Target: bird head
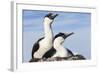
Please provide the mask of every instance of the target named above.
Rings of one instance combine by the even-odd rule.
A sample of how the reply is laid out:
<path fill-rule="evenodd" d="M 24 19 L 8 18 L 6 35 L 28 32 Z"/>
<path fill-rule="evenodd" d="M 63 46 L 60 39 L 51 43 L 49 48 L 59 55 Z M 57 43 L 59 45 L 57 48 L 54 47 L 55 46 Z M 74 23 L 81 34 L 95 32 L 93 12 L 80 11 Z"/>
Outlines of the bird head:
<path fill-rule="evenodd" d="M 71 32 L 72 33 L 63 33 L 61 32 L 57 34 L 54 38 L 54 42 L 59 43 L 57 44 L 62 44 L 65 40 L 65 39 L 75 33 Z"/>
<path fill-rule="evenodd" d="M 59 15 L 57 14 L 50 13 L 46 15 L 44 19 L 44 22 L 47 24 L 53 24 L 51 23 L 55 20 L 54 19 Z"/>
<path fill-rule="evenodd" d="M 62 37 L 65 39 L 75 33 L 72 32 L 70 33 L 62 33 Z"/>

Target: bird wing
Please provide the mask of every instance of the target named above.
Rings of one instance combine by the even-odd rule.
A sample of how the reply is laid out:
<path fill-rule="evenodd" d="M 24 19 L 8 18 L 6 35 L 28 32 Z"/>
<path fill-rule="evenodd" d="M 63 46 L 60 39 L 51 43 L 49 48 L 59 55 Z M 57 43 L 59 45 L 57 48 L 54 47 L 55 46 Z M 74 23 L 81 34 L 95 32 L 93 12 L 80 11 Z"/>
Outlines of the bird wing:
<path fill-rule="evenodd" d="M 32 52 L 32 58 L 34 58 L 33 54 L 39 49 L 39 41 L 40 41 L 45 37 L 41 38 L 33 45 Z"/>
<path fill-rule="evenodd" d="M 53 56 L 56 52 L 57 51 L 53 48 L 52 48 L 46 52 L 43 56 L 42 58 L 49 58 Z"/>
<path fill-rule="evenodd" d="M 74 56 L 74 55 L 71 50 L 67 49 L 67 50 L 70 55 L 70 56 Z"/>

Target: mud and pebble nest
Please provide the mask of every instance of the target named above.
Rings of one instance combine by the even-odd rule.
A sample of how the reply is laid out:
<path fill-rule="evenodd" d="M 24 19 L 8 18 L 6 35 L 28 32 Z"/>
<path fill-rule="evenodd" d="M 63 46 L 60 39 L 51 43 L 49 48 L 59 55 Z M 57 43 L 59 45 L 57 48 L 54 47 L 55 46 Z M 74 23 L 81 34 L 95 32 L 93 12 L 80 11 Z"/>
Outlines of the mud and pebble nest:
<path fill-rule="evenodd" d="M 78 54 L 79 55 L 76 55 L 68 57 L 56 57 L 45 59 L 47 58 L 40 58 L 42 59 L 38 58 L 35 58 L 30 60 L 29 62 L 38 62 L 51 61 L 61 61 L 70 60 L 68 61 L 73 60 L 85 60 L 87 59 L 83 56 Z"/>

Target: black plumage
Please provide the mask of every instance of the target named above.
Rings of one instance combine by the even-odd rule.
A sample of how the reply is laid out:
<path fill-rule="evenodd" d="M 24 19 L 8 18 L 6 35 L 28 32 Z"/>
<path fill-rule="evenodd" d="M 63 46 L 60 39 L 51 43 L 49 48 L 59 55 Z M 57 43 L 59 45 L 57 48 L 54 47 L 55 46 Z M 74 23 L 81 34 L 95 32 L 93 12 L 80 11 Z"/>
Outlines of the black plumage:
<path fill-rule="evenodd" d="M 49 58 L 54 56 L 54 53 L 55 55 L 57 51 L 54 47 L 54 46 L 44 54 L 42 58 Z M 65 35 L 65 33 L 60 32 L 59 34 L 55 35 L 54 39 L 53 37 L 53 42 L 56 38 L 61 37 L 63 37 L 65 39 L 69 36 L 73 34 L 73 32 L 69 34 Z M 70 50 L 66 48 L 66 52 L 67 51 L 69 56 L 74 56 L 74 55 L 71 50 Z"/>
<path fill-rule="evenodd" d="M 48 18 L 53 20 L 57 15 L 58 17 L 58 14 L 54 15 L 51 13 L 48 14 L 44 17 L 48 17 Z"/>
<path fill-rule="evenodd" d="M 52 48 L 46 52 L 43 56 L 42 58 L 50 58 L 57 52 L 55 48 Z M 69 56 L 74 56 L 74 55 L 71 50 L 67 49 L 65 50 L 68 51 Z"/>
<path fill-rule="evenodd" d="M 41 56 L 43 56 L 43 54 L 42 53 L 40 57 L 36 57 L 34 56 L 35 52 L 37 52 L 40 49 L 40 50 L 43 49 L 44 52 L 43 53 L 45 52 L 45 50 L 48 50 L 49 49 L 49 47 L 51 48 L 52 46 L 51 42 L 50 45 L 49 44 L 45 44 L 43 47 L 43 48 L 40 48 L 40 46 L 42 43 L 39 43 L 41 40 L 44 40 L 46 37 L 45 35 L 43 38 L 41 38 L 34 44 L 32 48 L 32 53 L 31 56 L 32 56 L 32 59 L 31 59 L 32 61 L 35 60 L 35 58 L 36 58 L 36 62 L 38 58 L 41 58 Z M 52 31 L 51 25 L 56 16 L 58 16 L 58 14 L 49 13 L 49 14 L 47 14 L 44 18 L 46 19 L 44 19 L 44 26 L 46 26 L 44 29 L 46 29 L 47 28 L 50 27 L 51 29 L 49 29 L 50 33 L 49 33 L 50 35 L 49 36 L 50 36 L 51 40 L 48 41 L 52 42 L 52 35 L 53 33 L 51 32 Z M 46 41 L 44 41 L 43 45 Z M 45 30 L 45 31 L 48 31 L 48 30 Z M 49 32 L 45 33 L 46 34 Z M 47 26 L 47 24 L 49 25 Z M 49 45 L 49 47 L 47 47 Z M 44 50 L 44 49 L 46 49 Z M 39 51 L 39 52 L 41 52 Z M 48 23 L 49 22 L 49 23 Z M 51 36 L 50 36 L 51 35 Z M 48 38 L 48 37 L 47 37 Z M 42 46 L 41 46 L 42 47 Z M 31 61 L 30 62 L 31 62 Z"/>
<path fill-rule="evenodd" d="M 67 36 L 63 33 L 61 32 L 55 36 L 54 39 L 54 40 L 59 37 L 61 36 L 62 37 L 65 39 Z"/>
<path fill-rule="evenodd" d="M 43 38 L 45 37 L 41 38 L 33 45 L 32 52 L 32 58 L 34 58 L 34 56 L 33 56 L 35 52 L 39 49 L 39 42 L 43 39 L 45 39 Z"/>
<path fill-rule="evenodd" d="M 67 49 L 68 53 L 70 56 L 74 56 L 74 55 L 71 50 Z"/>
<path fill-rule="evenodd" d="M 49 58 L 53 56 L 56 52 L 56 51 L 53 47 L 45 53 L 42 58 Z"/>

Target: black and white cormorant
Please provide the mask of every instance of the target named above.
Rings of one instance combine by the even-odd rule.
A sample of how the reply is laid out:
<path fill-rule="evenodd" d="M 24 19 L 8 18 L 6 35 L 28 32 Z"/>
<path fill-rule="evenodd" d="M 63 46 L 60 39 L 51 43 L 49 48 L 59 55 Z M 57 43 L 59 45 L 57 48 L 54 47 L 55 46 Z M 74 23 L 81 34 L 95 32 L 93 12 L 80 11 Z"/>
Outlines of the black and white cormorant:
<path fill-rule="evenodd" d="M 48 59 L 46 58 L 59 57 L 69 57 L 74 55 L 70 50 L 66 48 L 62 45 L 67 37 L 68 37 L 73 34 L 75 34 L 73 32 L 71 33 L 58 33 L 54 38 L 53 47 L 43 55 L 43 58 Z"/>
<path fill-rule="evenodd" d="M 48 50 L 52 48 L 53 44 L 53 33 L 51 25 L 54 20 L 57 15 L 58 17 L 58 14 L 48 13 L 50 14 L 47 14 L 44 18 L 44 24 L 43 22 L 44 26 L 44 37 L 39 39 L 33 46 L 32 51 L 32 58 L 34 61 L 34 58 L 38 58 L 36 59 L 42 58 L 42 57 Z"/>

